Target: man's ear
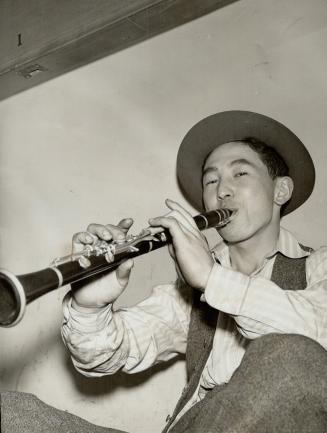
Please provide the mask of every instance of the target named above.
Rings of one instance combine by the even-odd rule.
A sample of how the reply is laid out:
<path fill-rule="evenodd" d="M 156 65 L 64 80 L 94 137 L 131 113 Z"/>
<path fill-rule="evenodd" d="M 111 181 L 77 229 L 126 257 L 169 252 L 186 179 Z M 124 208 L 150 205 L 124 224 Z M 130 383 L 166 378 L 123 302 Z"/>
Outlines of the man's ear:
<path fill-rule="evenodd" d="M 274 203 L 280 206 L 281 206 L 287 202 L 288 202 L 292 195 L 292 194 L 294 187 L 293 179 L 287 176 L 282 176 L 284 177 L 279 177 L 276 179 L 274 197 Z"/>

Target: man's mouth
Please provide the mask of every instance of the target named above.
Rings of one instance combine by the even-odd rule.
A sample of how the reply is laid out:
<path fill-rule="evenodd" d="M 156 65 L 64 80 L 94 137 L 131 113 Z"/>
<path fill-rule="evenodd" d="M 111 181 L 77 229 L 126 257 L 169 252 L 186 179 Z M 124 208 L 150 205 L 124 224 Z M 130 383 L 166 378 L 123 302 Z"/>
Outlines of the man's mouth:
<path fill-rule="evenodd" d="M 221 208 L 224 209 L 228 210 L 232 212 L 228 219 L 227 218 L 226 224 L 225 224 L 221 227 L 224 227 L 234 220 L 238 211 L 238 209 L 229 207 L 225 206 L 227 207 Z"/>
<path fill-rule="evenodd" d="M 237 214 L 238 210 L 234 208 L 229 208 L 229 209 L 232 213 L 230 217 L 230 219 L 231 219 L 235 218 L 236 214 Z"/>

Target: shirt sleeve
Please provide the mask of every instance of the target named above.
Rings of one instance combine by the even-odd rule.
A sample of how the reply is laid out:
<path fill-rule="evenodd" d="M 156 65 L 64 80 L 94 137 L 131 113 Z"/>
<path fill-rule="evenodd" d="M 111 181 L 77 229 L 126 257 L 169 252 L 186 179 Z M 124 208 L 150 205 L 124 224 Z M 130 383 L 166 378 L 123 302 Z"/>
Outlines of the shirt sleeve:
<path fill-rule="evenodd" d="M 319 342 L 322 346 L 327 347 L 327 247 L 323 247 L 310 255 L 307 259 L 306 266 L 307 286 L 305 290 L 284 290 L 268 279 L 258 276 L 251 277 L 231 269 L 224 268 L 216 263 L 212 270 L 204 293 L 205 299 L 209 305 L 234 317 L 240 333 L 246 338 L 253 339 L 269 333 L 293 333 L 305 335 Z"/>
<path fill-rule="evenodd" d="M 156 286 L 149 297 L 134 307 L 122 308 L 114 312 L 111 304 L 94 312 L 79 312 L 72 307 L 70 291 L 66 296 L 63 302 L 63 309 L 64 317 L 62 327 L 62 334 L 63 340 L 70 353 L 76 369 L 86 376 L 100 376 L 114 373 L 120 369 L 128 373 L 135 373 L 144 370 L 161 361 L 166 361 L 180 353 L 185 353 L 191 308 L 191 292 L 179 283 Z"/>

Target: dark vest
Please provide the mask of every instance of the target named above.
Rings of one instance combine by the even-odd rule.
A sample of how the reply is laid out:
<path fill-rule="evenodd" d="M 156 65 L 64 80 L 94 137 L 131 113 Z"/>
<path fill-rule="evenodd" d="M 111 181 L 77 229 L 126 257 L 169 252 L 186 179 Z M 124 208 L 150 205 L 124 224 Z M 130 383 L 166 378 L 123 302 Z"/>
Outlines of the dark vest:
<path fill-rule="evenodd" d="M 199 382 L 201 375 L 211 351 L 217 323 L 218 315 L 219 311 L 211 307 L 205 302 L 200 301 L 201 292 L 193 289 L 193 302 L 186 354 L 187 378 L 188 382 L 176 407 L 173 415 L 170 419 L 163 432 L 164 433 L 193 394 Z M 280 253 L 277 253 L 271 276 L 271 280 L 284 290 L 303 290 L 307 287 L 305 266 L 307 257 L 295 259 L 288 258 Z M 307 251 L 312 251 L 311 248 L 300 246 Z"/>

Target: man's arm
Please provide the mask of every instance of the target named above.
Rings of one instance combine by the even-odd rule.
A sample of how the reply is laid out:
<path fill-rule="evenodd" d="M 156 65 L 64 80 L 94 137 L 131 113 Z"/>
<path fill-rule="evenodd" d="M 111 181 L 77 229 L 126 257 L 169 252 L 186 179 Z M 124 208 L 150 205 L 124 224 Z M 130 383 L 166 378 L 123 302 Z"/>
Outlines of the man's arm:
<path fill-rule="evenodd" d="M 111 305 L 102 308 L 82 311 L 75 310 L 71 305 L 71 295 L 67 295 L 64 301 L 64 319 L 62 327 L 62 337 L 71 354 L 72 360 L 77 370 L 87 376 L 101 376 L 107 374 L 112 374 L 121 369 L 126 372 L 131 373 L 142 371 L 161 361 L 167 361 L 179 353 L 185 353 L 191 306 L 190 291 L 186 292 L 179 284 L 170 284 L 155 287 L 151 296 L 134 307 L 120 309 L 114 312 Z"/>
<path fill-rule="evenodd" d="M 210 274 L 204 294 L 206 301 L 213 307 L 234 317 L 240 333 L 247 338 L 253 339 L 269 333 L 293 333 L 305 335 L 317 341 L 327 349 L 327 320 L 326 316 L 327 306 L 327 246 L 311 254 L 307 259 L 306 270 L 308 286 L 305 290 L 293 291 L 283 290 L 273 282 L 263 277 L 250 277 L 231 269 L 227 269 L 215 264 Z"/>

